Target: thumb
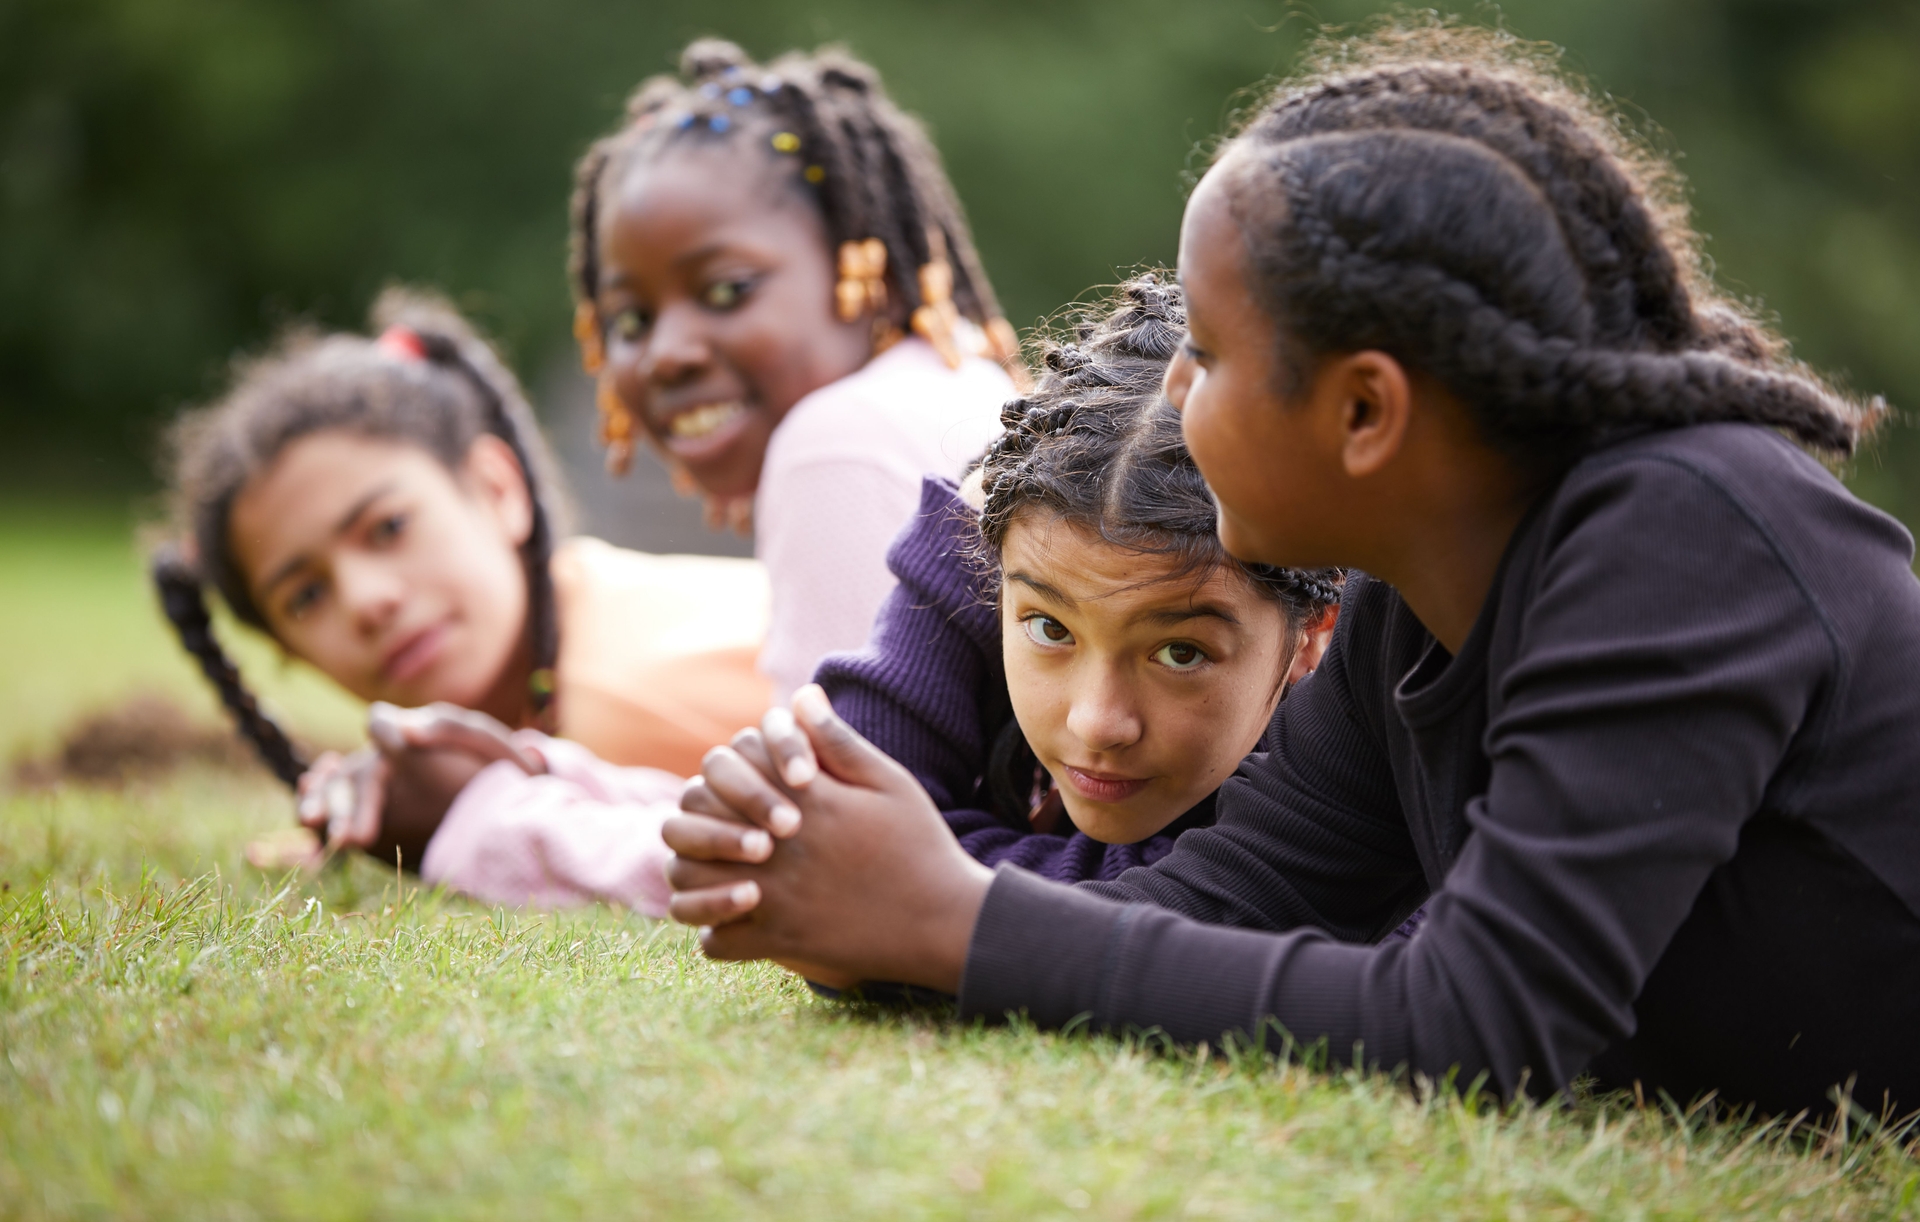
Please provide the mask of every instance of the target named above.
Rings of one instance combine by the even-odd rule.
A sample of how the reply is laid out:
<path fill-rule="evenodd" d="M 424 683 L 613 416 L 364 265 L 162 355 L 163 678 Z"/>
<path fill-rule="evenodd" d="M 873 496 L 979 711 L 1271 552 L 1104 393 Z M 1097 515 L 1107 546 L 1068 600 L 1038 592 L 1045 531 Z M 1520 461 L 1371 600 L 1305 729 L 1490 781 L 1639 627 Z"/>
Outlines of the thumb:
<path fill-rule="evenodd" d="M 835 713 L 823 689 L 818 684 L 807 684 L 795 693 L 791 705 L 795 719 L 810 740 L 822 771 L 845 783 L 866 788 L 885 788 L 905 774 L 899 765 L 858 733 Z"/>

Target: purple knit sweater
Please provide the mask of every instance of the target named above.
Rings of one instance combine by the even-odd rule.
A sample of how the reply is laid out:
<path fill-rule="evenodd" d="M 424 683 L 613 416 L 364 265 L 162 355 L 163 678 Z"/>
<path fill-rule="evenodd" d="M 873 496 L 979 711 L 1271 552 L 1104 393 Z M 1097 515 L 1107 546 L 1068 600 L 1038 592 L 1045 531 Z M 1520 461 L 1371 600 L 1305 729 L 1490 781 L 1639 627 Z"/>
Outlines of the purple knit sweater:
<path fill-rule="evenodd" d="M 827 656 L 815 674 L 842 718 L 917 776 L 970 856 L 990 866 L 1006 861 L 1056 881 L 1111 880 L 1130 868 L 1152 864 L 1168 853 L 1181 832 L 1214 823 L 1212 795 L 1154 836 L 1131 844 L 1105 844 L 1077 831 L 1067 835 L 1037 833 L 1022 819 L 993 814 L 984 779 L 992 743 L 1013 717 L 1006 682 L 997 614 L 965 556 L 978 540 L 977 514 L 958 497 L 955 484 L 932 475 L 924 479 L 919 510 L 889 549 L 887 564 L 899 583 L 883 605 L 868 645 L 860 651 Z"/>

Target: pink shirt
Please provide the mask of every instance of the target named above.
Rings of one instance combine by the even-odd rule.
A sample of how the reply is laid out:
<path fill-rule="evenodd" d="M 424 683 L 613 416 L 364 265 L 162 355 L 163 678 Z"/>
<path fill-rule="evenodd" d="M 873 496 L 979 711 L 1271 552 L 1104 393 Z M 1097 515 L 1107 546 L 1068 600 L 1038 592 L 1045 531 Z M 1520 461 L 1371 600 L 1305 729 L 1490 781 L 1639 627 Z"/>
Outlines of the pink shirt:
<path fill-rule="evenodd" d="M 902 340 L 852 374 L 801 398 L 771 435 L 754 504 L 755 552 L 766 568 L 772 599 L 769 631 L 759 662 L 781 703 L 808 680 L 825 654 L 862 647 L 882 603 L 896 583 L 884 561 L 888 547 L 918 506 L 923 474 L 955 477 L 1000 433 L 999 410 L 1015 390 L 1003 368 L 977 356 L 951 371 L 924 340 Z"/>

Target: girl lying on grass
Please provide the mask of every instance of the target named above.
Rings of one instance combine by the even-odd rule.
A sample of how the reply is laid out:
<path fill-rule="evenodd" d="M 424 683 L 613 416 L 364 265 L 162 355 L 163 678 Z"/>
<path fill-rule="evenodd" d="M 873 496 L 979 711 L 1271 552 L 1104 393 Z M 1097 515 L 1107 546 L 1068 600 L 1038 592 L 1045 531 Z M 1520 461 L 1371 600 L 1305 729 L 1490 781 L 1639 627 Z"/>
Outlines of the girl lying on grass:
<path fill-rule="evenodd" d="M 1884 408 L 1850 402 L 1783 357 L 1777 339 L 1720 303 L 1700 269 L 1680 205 L 1662 202 L 1614 128 L 1566 88 L 1455 33 L 1431 49 L 1416 40 L 1341 47 L 1327 70 L 1282 89 L 1224 149 L 1189 201 L 1180 244 L 1192 344 L 1167 377 L 1195 458 L 1218 498 L 1224 547 L 1249 563 L 1353 566 L 1337 629 L 1315 677 L 1279 706 L 1265 752 L 1222 787 L 1216 825 L 1186 833 L 1164 859 L 1112 881 L 1066 888 L 1007 865 L 991 872 L 958 848 L 922 787 L 806 690 L 742 752 L 720 749 L 664 834 L 676 851 L 673 911 L 721 958 L 770 957 L 958 993 L 961 1014 L 1162 1031 L 1177 1040 L 1324 1043 L 1333 1059 L 1546 1094 L 1580 1077 L 1785 1112 L 1828 1108 L 1840 1088 L 1874 1111 L 1920 1108 L 1920 908 L 1920 599 L 1908 533 L 1852 496 L 1814 456 L 1846 456 Z M 1412 939 L 1373 939 L 1415 902 L 1428 914 Z"/>
<path fill-rule="evenodd" d="M 528 869 L 498 875 L 490 861 L 540 861 L 557 849 L 540 830 L 616 772 L 623 795 L 670 803 L 705 751 L 766 706 L 768 687 L 753 665 L 765 628 L 765 576 L 753 561 L 642 555 L 583 538 L 560 542 L 554 474 L 529 408 L 513 375 L 450 307 L 421 295 L 390 290 L 373 311 L 380 337 L 299 335 L 245 368 L 225 400 L 177 427 L 173 477 L 180 544 L 160 549 L 152 568 L 167 614 L 262 757 L 283 781 L 301 784 L 303 823 L 390 860 L 396 852 L 431 879 L 489 896 L 526 884 Z M 568 742 L 535 734 L 518 757 L 546 776 L 466 785 L 484 762 L 448 750 L 420 755 L 384 790 L 385 759 L 373 752 L 321 757 L 312 770 L 252 697 L 212 632 L 202 584 L 215 586 L 231 611 L 362 699 L 405 705 L 447 702 L 445 740 L 491 742 L 463 723 L 549 728 Z M 651 852 L 580 858 L 604 887 L 642 878 L 659 891 L 657 835 Z M 448 789 L 461 795 L 451 810 L 412 798 Z M 382 731 L 391 733 L 390 705 L 376 705 Z M 643 766 L 620 774 L 594 757 Z"/>
<path fill-rule="evenodd" d="M 914 510 L 923 473 L 957 476 L 997 432 L 997 410 L 1014 388 L 994 357 L 1012 363 L 1018 352 L 977 259 L 963 213 L 931 143 L 915 121 L 893 106 L 872 68 L 837 51 L 790 55 L 762 68 L 729 43 L 703 39 L 686 49 L 680 78 L 650 78 L 633 96 L 623 128 L 594 145 L 578 168 L 573 233 L 576 324 L 589 372 L 596 374 L 611 468 L 623 470 L 639 430 L 671 466 L 679 485 L 706 498 L 710 520 L 754 527 L 755 555 L 765 563 L 772 591 L 771 627 L 760 665 L 783 698 L 808 679 L 826 652 L 859 647 L 893 582 L 885 566 L 886 547 Z"/>
<path fill-rule="evenodd" d="M 929 476 L 918 513 L 888 555 L 899 585 L 887 601 L 865 651 L 828 657 L 816 677 L 848 723 L 915 774 L 969 853 L 986 864 L 1008 861 L 1055 879 L 1108 878 L 1163 857 L 1183 831 L 1213 823 L 1216 787 L 1258 743 L 1283 693 L 1318 663 L 1336 611 L 1340 574 L 1240 565 L 1220 549 L 1212 498 L 1188 455 L 1160 382 L 1185 333 L 1179 289 L 1147 274 L 1124 283 L 1101 317 L 1084 320 L 1072 341 L 1050 346 L 1038 388 L 1004 408 L 1005 430 L 963 489 Z"/>

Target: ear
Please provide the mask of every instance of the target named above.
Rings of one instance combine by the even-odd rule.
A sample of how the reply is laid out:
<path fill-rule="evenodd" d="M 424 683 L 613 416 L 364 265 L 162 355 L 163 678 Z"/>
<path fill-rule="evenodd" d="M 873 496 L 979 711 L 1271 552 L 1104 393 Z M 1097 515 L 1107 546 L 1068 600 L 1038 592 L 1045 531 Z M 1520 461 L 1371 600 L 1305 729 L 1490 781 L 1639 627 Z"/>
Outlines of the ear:
<path fill-rule="evenodd" d="M 1381 472 L 1400 454 L 1407 435 L 1413 399 L 1409 378 L 1400 363 L 1385 352 L 1365 350 L 1328 360 L 1316 376 L 1311 393 L 1314 406 L 1323 418 L 1337 423 L 1339 451 L 1347 476 L 1360 479 Z"/>
<path fill-rule="evenodd" d="M 463 484 L 498 521 L 503 531 L 516 547 L 525 543 L 532 533 L 533 504 L 526 476 L 512 449 L 501 437 L 484 433 L 472 443 L 462 464 L 461 477 Z"/>
<path fill-rule="evenodd" d="M 1298 646 L 1289 665 L 1285 686 L 1289 688 L 1312 673 L 1318 666 L 1329 644 L 1338 616 L 1338 606 L 1330 608 L 1315 621 L 1303 629 Z"/>

